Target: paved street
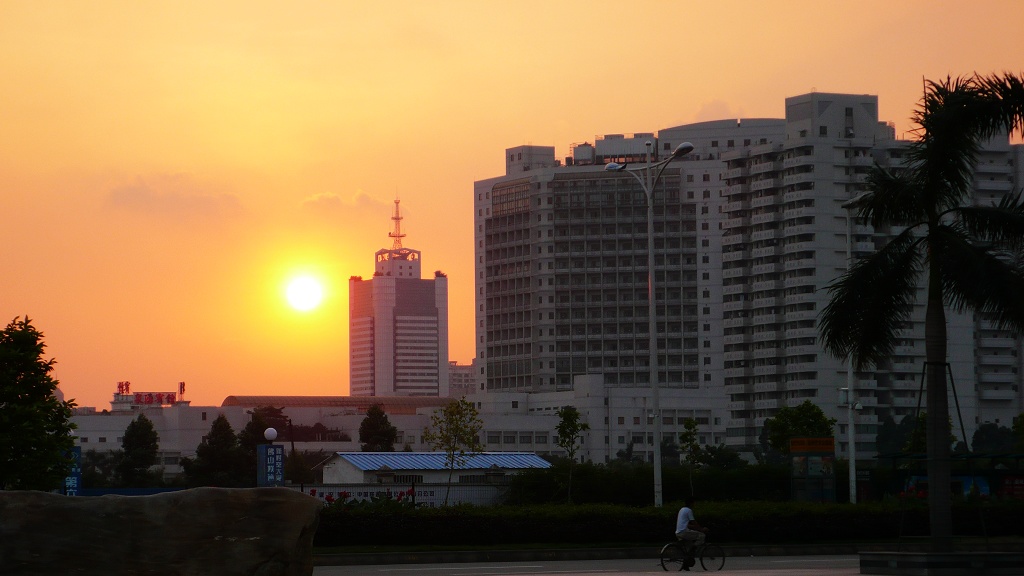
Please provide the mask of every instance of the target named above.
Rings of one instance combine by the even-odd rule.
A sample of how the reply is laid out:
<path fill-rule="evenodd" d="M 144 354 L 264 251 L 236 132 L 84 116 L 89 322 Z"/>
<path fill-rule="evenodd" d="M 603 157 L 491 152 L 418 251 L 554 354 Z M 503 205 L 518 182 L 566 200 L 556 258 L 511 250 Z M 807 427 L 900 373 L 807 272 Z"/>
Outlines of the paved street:
<path fill-rule="evenodd" d="M 656 558 L 645 559 L 515 562 L 372 565 L 354 566 L 324 566 L 313 569 L 316 576 L 353 576 L 357 575 L 392 576 L 439 576 L 446 575 L 469 576 L 513 576 L 537 574 L 612 576 L 627 574 L 665 574 Z M 725 569 L 717 573 L 723 576 L 733 575 L 746 576 L 779 576 L 854 575 L 859 574 L 858 556 L 854 555 L 836 556 L 778 556 L 732 557 L 727 559 Z M 704 572 L 698 565 L 690 571 L 695 574 Z"/>

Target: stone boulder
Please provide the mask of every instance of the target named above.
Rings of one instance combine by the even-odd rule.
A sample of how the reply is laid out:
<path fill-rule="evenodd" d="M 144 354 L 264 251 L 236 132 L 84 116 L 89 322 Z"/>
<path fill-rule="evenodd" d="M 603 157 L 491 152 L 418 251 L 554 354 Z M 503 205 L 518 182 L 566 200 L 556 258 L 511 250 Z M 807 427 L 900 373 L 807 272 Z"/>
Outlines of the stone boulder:
<path fill-rule="evenodd" d="M 322 504 L 319 500 L 286 488 L 225 489 L 221 488 L 199 488 L 148 496 L 124 496 L 78 497 L 31 491 L 0 491 L 0 574 L 39 575 L 72 575 L 307 576 L 312 574 L 312 544 Z"/>

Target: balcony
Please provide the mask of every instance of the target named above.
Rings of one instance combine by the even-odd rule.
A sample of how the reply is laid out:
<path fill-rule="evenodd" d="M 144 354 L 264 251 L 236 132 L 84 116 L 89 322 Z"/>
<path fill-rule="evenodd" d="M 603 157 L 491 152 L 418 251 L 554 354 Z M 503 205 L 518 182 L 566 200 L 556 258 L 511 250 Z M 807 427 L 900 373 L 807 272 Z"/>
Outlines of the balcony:
<path fill-rule="evenodd" d="M 755 225 L 782 221 L 782 214 L 778 212 L 770 212 L 768 213 L 757 214 L 749 217 L 749 223 Z"/>
<path fill-rule="evenodd" d="M 760 247 L 751 249 L 750 254 L 750 258 L 755 258 L 777 256 L 782 254 L 783 250 L 781 245 L 773 245 L 775 246 Z"/>
<path fill-rule="evenodd" d="M 775 239 L 780 239 L 782 235 L 781 231 L 777 229 L 772 229 L 770 230 L 763 230 L 751 233 L 750 236 L 751 241 L 756 242 Z"/>
<path fill-rule="evenodd" d="M 782 185 L 782 179 L 778 178 L 764 178 L 750 182 L 749 187 L 750 191 L 753 192 L 770 189 L 777 188 Z"/>
<path fill-rule="evenodd" d="M 721 259 L 723 263 L 729 263 L 744 260 L 749 258 L 745 250 L 734 250 L 736 251 L 726 252 L 722 254 Z"/>
<path fill-rule="evenodd" d="M 755 163 L 750 167 L 750 174 L 752 175 L 781 170 L 782 168 L 782 162 L 777 160 Z"/>
<path fill-rule="evenodd" d="M 814 162 L 814 155 L 806 155 L 802 156 L 798 156 L 784 159 L 781 167 L 784 169 L 792 168 L 797 166 L 812 165 Z"/>
<path fill-rule="evenodd" d="M 722 308 L 724 312 L 732 312 L 744 310 L 748 310 L 752 307 L 750 301 L 746 300 L 742 300 L 738 301 L 724 302 Z M 748 319 L 741 319 L 745 321 Z"/>
<path fill-rule="evenodd" d="M 727 219 L 723 222 L 723 226 L 728 229 L 730 229 L 749 226 L 751 222 L 751 218 L 748 216 L 742 216 L 744 217 L 731 218 Z"/>
<path fill-rule="evenodd" d="M 1008 355 L 982 354 L 979 359 L 981 365 L 998 366 L 1015 366 L 1019 364 L 1021 360 L 1017 357 Z"/>
<path fill-rule="evenodd" d="M 783 195 L 783 202 L 787 203 L 802 200 L 812 199 L 815 197 L 813 189 L 809 189 L 805 190 L 796 190 L 785 192 Z"/>
<path fill-rule="evenodd" d="M 982 372 L 977 375 L 978 382 L 985 384 L 1015 384 L 1018 380 L 1018 375 L 1008 372 Z"/>
<path fill-rule="evenodd" d="M 1018 394 L 1010 388 L 981 388 L 979 391 L 979 398 L 982 400 L 989 400 L 1008 401 L 1015 400 Z"/>
<path fill-rule="evenodd" d="M 814 179 L 814 172 L 801 172 L 803 173 L 790 174 L 783 177 L 782 182 L 782 186 L 790 186 L 798 183 L 809 182 Z"/>
<path fill-rule="evenodd" d="M 722 275 L 723 279 L 728 279 L 747 276 L 750 274 L 750 267 L 736 267 L 722 270 Z"/>
<path fill-rule="evenodd" d="M 753 198 L 750 203 L 750 208 L 756 208 L 775 205 L 778 201 L 778 195 L 774 194 L 770 195 Z"/>
<path fill-rule="evenodd" d="M 746 344 L 750 342 L 750 336 L 747 334 L 732 334 L 723 336 L 723 345 L 733 345 Z M 745 358 L 745 354 L 739 357 L 733 358 L 728 357 L 729 352 L 727 354 L 725 360 L 736 360 Z"/>
<path fill-rule="evenodd" d="M 983 337 L 979 339 L 978 344 L 979 348 L 1012 348 L 1016 346 L 1016 340 L 1012 338 Z"/>
<path fill-rule="evenodd" d="M 741 167 L 733 168 L 726 170 L 723 176 L 726 179 L 732 179 L 749 176 L 750 172 L 749 168 L 745 166 Z"/>

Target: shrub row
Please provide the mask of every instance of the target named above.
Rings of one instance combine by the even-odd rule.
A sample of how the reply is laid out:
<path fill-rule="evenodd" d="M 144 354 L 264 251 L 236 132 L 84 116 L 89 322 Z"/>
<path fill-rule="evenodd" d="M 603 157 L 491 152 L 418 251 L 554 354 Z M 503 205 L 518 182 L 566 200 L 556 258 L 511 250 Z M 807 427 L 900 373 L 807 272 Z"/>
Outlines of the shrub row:
<path fill-rule="evenodd" d="M 566 505 L 423 508 L 384 506 L 347 507 L 335 505 L 324 508 L 314 544 L 319 547 L 399 545 L 465 545 L 470 546 L 540 544 L 598 545 L 605 544 L 659 544 L 671 538 L 679 502 L 660 508 L 642 508 L 608 505 Z M 927 512 L 921 502 L 907 501 L 853 505 L 782 502 L 732 502 L 699 502 L 696 507 L 697 520 L 711 527 L 714 540 L 723 543 L 773 543 L 883 540 L 927 534 Z M 1019 519 L 1024 511 L 1024 501 L 966 502 L 954 506 L 954 523 L 957 535 L 1018 536 Z"/>

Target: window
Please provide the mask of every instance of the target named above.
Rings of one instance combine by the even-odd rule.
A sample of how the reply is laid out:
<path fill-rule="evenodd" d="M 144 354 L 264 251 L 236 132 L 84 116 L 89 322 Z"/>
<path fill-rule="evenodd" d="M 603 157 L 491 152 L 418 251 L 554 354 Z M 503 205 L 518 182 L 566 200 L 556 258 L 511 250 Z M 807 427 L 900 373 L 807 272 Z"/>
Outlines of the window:
<path fill-rule="evenodd" d="M 638 416 L 633 418 L 633 424 L 635 425 L 639 425 L 640 423 L 640 416 L 639 418 Z"/>
<path fill-rule="evenodd" d="M 163 458 L 163 464 L 166 465 L 177 465 L 179 460 L 177 456 L 169 456 Z"/>
<path fill-rule="evenodd" d="M 519 402 L 517 401 L 512 401 L 512 407 L 513 409 L 517 409 L 519 406 Z"/>
<path fill-rule="evenodd" d="M 87 437 L 83 437 L 79 439 L 81 443 L 87 443 L 89 442 L 89 438 Z"/>
<path fill-rule="evenodd" d="M 827 126 L 820 126 L 819 129 L 819 136 L 827 136 Z"/>
<path fill-rule="evenodd" d="M 621 416 L 617 418 L 617 424 L 620 425 L 624 425 L 624 417 Z"/>
<path fill-rule="evenodd" d="M 411 484 L 415 483 L 419 484 L 423 482 L 423 475 L 407 474 L 396 474 L 394 477 L 394 482 L 404 484 Z"/>
<path fill-rule="evenodd" d="M 487 444 L 500 444 L 500 433 L 487 433 Z"/>
<path fill-rule="evenodd" d="M 702 175 L 702 181 L 705 182 L 709 182 L 710 180 L 710 175 L 706 173 Z M 706 196 L 704 197 L 709 197 L 707 196 Z"/>
<path fill-rule="evenodd" d="M 99 437 L 98 442 L 102 443 L 106 443 L 107 440 L 106 437 Z"/>
<path fill-rule="evenodd" d="M 711 142 L 711 147 L 718 147 L 718 141 L 716 140 Z"/>
<path fill-rule="evenodd" d="M 503 437 L 503 443 L 508 444 L 514 444 L 516 441 L 516 435 L 513 433 L 506 433 Z"/>
<path fill-rule="evenodd" d="M 686 178 L 686 181 L 691 183 L 694 181 L 694 177 L 692 174 L 688 174 Z"/>
<path fill-rule="evenodd" d="M 535 443 L 538 444 L 546 444 L 548 440 L 548 439 L 547 435 L 542 434 L 538 434 L 535 438 Z"/>
<path fill-rule="evenodd" d="M 532 442 L 532 436 L 528 433 L 524 433 L 526 434 L 521 433 L 519 437 L 519 440 L 520 444 L 531 444 Z"/>

